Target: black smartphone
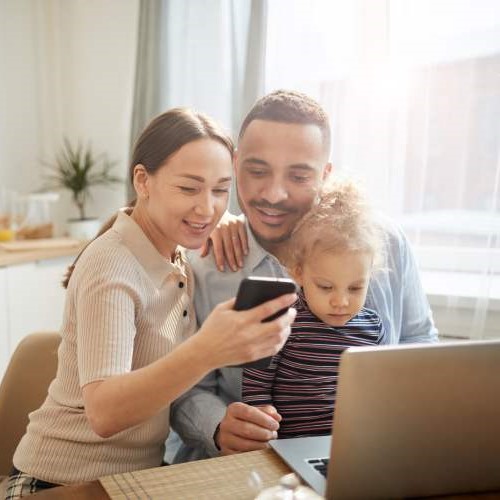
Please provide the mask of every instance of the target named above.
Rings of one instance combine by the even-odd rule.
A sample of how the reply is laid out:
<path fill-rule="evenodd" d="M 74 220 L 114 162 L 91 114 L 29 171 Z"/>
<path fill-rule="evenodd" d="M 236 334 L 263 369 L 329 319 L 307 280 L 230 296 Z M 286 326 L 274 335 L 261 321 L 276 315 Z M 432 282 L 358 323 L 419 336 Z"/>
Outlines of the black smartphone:
<path fill-rule="evenodd" d="M 240 283 L 236 298 L 234 310 L 244 310 L 249 309 L 285 294 L 297 292 L 298 288 L 296 284 L 293 280 L 286 278 L 262 277 L 252 276 L 243 279 Z M 262 358 L 262 359 L 243 364 L 238 366 L 242 368 L 256 368 L 260 369 L 267 368 L 272 357 Z M 288 308 L 284 308 L 271 316 L 265 319 L 264 322 L 271 321 L 285 313 Z"/>

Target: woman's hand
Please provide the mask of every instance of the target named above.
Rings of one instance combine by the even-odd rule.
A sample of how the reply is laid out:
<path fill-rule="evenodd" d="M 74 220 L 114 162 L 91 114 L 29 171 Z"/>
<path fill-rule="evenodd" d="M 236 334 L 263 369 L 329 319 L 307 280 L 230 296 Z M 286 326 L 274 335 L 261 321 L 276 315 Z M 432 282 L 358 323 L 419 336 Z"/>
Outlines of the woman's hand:
<path fill-rule="evenodd" d="M 201 249 L 201 257 L 208 255 L 210 246 L 212 246 L 215 260 L 217 267 L 220 271 L 224 271 L 225 267 L 225 261 L 233 271 L 237 271 L 238 269 L 243 267 L 243 259 L 248 253 L 248 241 L 244 215 L 236 216 L 226 211 L 221 220 L 211 234 L 209 239 Z"/>
<path fill-rule="evenodd" d="M 233 310 L 235 298 L 218 305 L 207 318 L 194 338 L 202 344 L 200 348 L 206 352 L 214 369 L 225 366 L 241 364 L 274 355 L 280 350 L 287 339 L 290 332 L 290 326 L 296 315 L 296 310 L 292 307 L 284 314 L 272 321 L 263 323 L 262 321 L 280 310 L 291 306 L 297 298 L 296 294 L 286 294 L 248 310 L 238 311 Z"/>

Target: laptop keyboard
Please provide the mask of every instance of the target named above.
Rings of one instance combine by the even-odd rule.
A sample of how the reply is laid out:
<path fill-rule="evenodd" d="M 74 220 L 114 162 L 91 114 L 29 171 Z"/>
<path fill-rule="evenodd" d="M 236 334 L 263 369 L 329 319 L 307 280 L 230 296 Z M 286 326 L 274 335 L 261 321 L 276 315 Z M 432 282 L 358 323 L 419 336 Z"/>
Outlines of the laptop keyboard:
<path fill-rule="evenodd" d="M 309 464 L 322 475 L 325 477 L 327 476 L 327 470 L 328 466 L 329 458 L 316 458 L 314 459 L 310 459 L 306 460 L 308 464 Z"/>

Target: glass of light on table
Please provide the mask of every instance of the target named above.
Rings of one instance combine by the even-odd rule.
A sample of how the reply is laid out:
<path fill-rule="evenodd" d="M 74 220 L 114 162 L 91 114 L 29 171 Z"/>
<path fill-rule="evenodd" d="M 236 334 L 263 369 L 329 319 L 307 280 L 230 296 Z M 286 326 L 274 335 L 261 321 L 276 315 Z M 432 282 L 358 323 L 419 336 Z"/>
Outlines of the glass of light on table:
<path fill-rule="evenodd" d="M 1 187 L 0 192 L 0 242 L 10 241 L 14 239 L 15 235 L 15 231 L 13 227 L 12 210 L 12 205 L 15 194 L 11 191 Z"/>

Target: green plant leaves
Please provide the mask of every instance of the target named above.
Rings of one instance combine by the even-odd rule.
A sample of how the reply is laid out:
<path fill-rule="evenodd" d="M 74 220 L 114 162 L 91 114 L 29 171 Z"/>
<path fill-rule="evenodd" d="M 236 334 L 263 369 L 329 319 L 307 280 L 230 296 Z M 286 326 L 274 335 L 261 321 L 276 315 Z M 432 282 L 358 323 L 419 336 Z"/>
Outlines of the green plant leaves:
<path fill-rule="evenodd" d="M 83 147 L 79 142 L 75 148 L 68 139 L 64 137 L 62 149 L 57 154 L 53 163 L 42 162 L 46 168 L 44 175 L 46 183 L 43 189 L 68 189 L 72 194 L 72 198 L 78 209 L 81 219 L 85 218 L 85 204 L 90 195 L 90 188 L 95 185 L 107 186 L 124 182 L 121 178 L 112 174 L 112 170 L 116 163 L 108 160 L 105 154 L 95 156 L 90 146 Z"/>

